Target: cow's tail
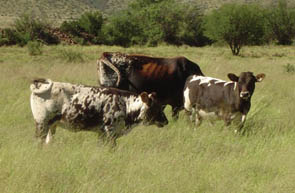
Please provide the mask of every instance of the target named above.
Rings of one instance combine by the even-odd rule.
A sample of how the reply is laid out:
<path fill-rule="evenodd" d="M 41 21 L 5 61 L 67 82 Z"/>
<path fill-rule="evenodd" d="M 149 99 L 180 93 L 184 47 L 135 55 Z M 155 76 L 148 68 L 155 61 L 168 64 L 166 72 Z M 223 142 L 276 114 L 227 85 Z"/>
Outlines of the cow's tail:
<path fill-rule="evenodd" d="M 48 91 L 52 88 L 53 82 L 52 80 L 48 79 L 34 79 L 31 85 L 30 86 L 31 92 L 35 94 L 40 94 L 44 93 Z"/>
<path fill-rule="evenodd" d="M 118 77 L 116 84 L 116 87 L 118 87 L 121 80 L 121 77 L 120 72 L 117 67 L 113 64 L 103 55 L 98 61 L 97 59 L 97 63 L 99 66 L 99 70 L 100 70 L 104 62 L 104 64 L 105 64 L 113 70 L 114 70 Z"/>

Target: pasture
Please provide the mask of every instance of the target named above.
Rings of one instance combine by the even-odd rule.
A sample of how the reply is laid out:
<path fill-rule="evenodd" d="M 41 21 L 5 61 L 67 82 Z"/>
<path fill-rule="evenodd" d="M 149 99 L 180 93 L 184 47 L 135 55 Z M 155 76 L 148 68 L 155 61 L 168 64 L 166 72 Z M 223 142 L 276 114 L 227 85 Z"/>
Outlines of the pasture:
<path fill-rule="evenodd" d="M 241 192 L 294 192 L 295 188 L 295 102 L 295 74 L 294 70 L 295 60 L 294 47 L 268 46 L 242 48 L 241 56 L 233 56 L 227 47 L 206 47 L 202 48 L 163 46 L 155 48 L 135 47 L 126 49 L 119 47 L 93 46 L 85 47 L 84 46 L 44 46 L 42 55 L 30 56 L 26 47 L 0 47 L 0 189 L 2 193 L 27 192 L 33 193 L 72 192 L 112 192 L 116 193 L 147 192 L 169 193 L 190 192 L 234 193 Z M 227 73 L 232 72 L 238 74 L 242 71 L 251 71 L 256 74 L 265 73 L 266 77 L 263 82 L 256 84 L 256 89 L 252 98 L 252 106 L 244 127 L 246 131 L 245 135 L 236 135 L 233 127 L 225 127 L 222 121 L 212 126 L 205 121 L 197 130 L 190 124 L 182 111 L 178 121 L 171 120 L 170 106 L 165 109 L 170 123 L 164 128 L 137 126 L 129 134 L 118 139 L 118 146 L 114 149 L 100 143 L 96 133 L 86 132 L 73 133 L 58 127 L 53 143 L 49 146 L 41 147 L 34 138 L 35 127 L 29 103 L 30 93 L 29 86 L 33 78 L 40 77 L 51 78 L 52 80 L 91 85 L 97 85 L 96 59 L 105 51 L 117 51 L 167 57 L 183 55 L 198 64 L 205 75 L 227 80 Z"/>

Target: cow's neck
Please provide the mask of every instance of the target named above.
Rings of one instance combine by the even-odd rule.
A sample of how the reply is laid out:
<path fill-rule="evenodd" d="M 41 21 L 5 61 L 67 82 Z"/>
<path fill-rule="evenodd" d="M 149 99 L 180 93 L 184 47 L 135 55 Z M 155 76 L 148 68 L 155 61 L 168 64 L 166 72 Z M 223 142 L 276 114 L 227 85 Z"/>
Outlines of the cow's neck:
<path fill-rule="evenodd" d="M 133 96 L 129 96 L 131 97 L 127 97 L 125 101 L 126 106 L 127 116 L 126 123 L 129 125 L 136 123 L 138 123 L 140 121 L 139 118 L 142 106 L 143 106 L 143 103 L 139 97 Z"/>
<path fill-rule="evenodd" d="M 74 84 L 66 83 L 58 83 L 61 84 L 63 89 L 65 93 L 69 95 L 73 95 L 79 86 Z"/>
<path fill-rule="evenodd" d="M 251 96 L 250 98 L 246 100 L 241 98 L 240 95 L 239 87 L 238 83 L 235 82 L 236 85 L 235 85 L 233 89 L 234 89 L 234 92 L 235 102 L 236 100 L 235 104 L 235 108 L 239 110 L 238 111 L 242 112 L 241 113 L 246 115 L 248 112 L 250 108 L 250 102 Z M 235 88 L 236 86 L 236 90 Z"/>

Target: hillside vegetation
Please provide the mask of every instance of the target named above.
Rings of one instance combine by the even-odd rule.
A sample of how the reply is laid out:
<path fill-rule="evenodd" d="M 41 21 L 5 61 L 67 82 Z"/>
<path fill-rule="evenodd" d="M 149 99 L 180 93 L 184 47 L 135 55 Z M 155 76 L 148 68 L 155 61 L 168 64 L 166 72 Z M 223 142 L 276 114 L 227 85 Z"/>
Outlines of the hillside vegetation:
<path fill-rule="evenodd" d="M 132 0 L 10 0 L 8 1 L 4 0 L 0 0 L 0 28 L 9 27 L 12 25 L 14 20 L 25 13 L 31 13 L 38 18 L 46 19 L 50 22 L 55 25 L 62 23 L 62 21 L 71 19 L 79 17 L 83 13 L 87 11 L 92 11 L 99 10 L 107 14 L 111 14 L 115 13 L 119 10 L 126 8 L 127 6 Z M 197 4 L 206 11 L 217 8 L 226 3 L 238 2 L 245 3 L 256 3 L 264 5 L 269 5 L 277 2 L 279 0 L 181 0 L 180 3 L 182 2 L 192 4 Z M 295 3 L 291 0 L 288 0 L 289 3 Z"/>
<path fill-rule="evenodd" d="M 43 55 L 30 56 L 26 47 L 0 47 L 0 54 L 0 189 L 2 193 L 28 192 L 32 193 L 73 192 L 89 193 L 112 192 L 130 193 L 135 192 L 167 192 L 171 193 L 188 192 L 226 193 L 249 192 L 253 193 L 284 192 L 293 192 L 295 188 L 295 139 L 294 99 L 295 59 L 294 47 L 278 46 L 245 47 L 241 52 L 241 57 L 233 56 L 227 47 L 212 47 L 194 48 L 185 46 L 177 47 L 168 46 L 155 48 L 137 47 L 128 48 L 100 46 L 60 46 L 43 46 Z M 233 127 L 225 127 L 221 121 L 212 126 L 206 122 L 195 130 L 182 111 L 178 122 L 171 119 L 170 106 L 165 109 L 170 122 L 164 128 L 137 126 L 127 135 L 119 138 L 117 147 L 114 149 L 102 144 L 95 133 L 82 132 L 74 133 L 59 127 L 52 145 L 41 147 L 34 138 L 35 127 L 30 108 L 30 91 L 29 86 L 33 78 L 38 77 L 50 78 L 55 81 L 61 81 L 91 85 L 97 85 L 96 59 L 105 51 L 117 51 L 167 57 L 182 55 L 197 63 L 206 75 L 227 80 L 226 75 L 230 72 L 238 74 L 242 71 L 267 74 L 265 80 L 257 85 L 252 100 L 252 106 L 245 124 L 246 135 L 235 135 Z"/>

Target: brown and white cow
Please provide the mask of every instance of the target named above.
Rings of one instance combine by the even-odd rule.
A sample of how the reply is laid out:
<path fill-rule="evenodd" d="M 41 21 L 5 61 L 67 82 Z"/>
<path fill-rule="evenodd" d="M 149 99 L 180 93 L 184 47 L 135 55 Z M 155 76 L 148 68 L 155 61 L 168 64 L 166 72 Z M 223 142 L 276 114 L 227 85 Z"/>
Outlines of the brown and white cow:
<path fill-rule="evenodd" d="M 191 75 L 195 74 L 200 75 L 204 75 L 197 64 L 184 57 L 165 58 L 157 57 L 150 57 L 150 56 L 126 54 L 117 52 L 104 52 L 98 61 L 98 71 L 100 84 L 104 86 L 109 86 L 140 93 L 144 91 L 151 92 L 156 92 L 159 100 L 164 106 L 168 104 L 172 106 L 173 117 L 177 118 L 179 110 L 183 109 L 183 90 L 186 79 Z"/>
<path fill-rule="evenodd" d="M 105 136 L 109 137 L 115 141 L 117 137 L 130 131 L 132 125 L 136 123 L 142 122 L 146 124 L 155 124 L 158 126 L 163 126 L 168 123 L 161 106 L 157 101 L 155 93 L 149 94 L 145 92 L 138 94 L 113 88 L 87 86 L 58 82 L 54 82 L 49 79 L 39 79 L 33 81 L 30 87 L 31 91 L 31 108 L 36 125 L 36 137 L 41 139 L 42 142 L 49 143 L 55 131 L 56 123 L 61 123 L 69 129 L 73 131 L 89 130 L 98 132 L 102 131 Z M 125 128 L 120 128 L 121 123 Z"/>
<path fill-rule="evenodd" d="M 238 120 L 239 124 L 239 129 L 241 129 L 246 119 L 246 116 L 250 109 L 251 103 L 251 98 L 254 91 L 256 82 L 261 82 L 264 78 L 266 74 L 259 74 L 255 77 L 252 72 L 242 72 L 239 77 L 234 74 L 230 73 L 228 75 L 230 82 L 214 78 L 195 75 L 189 77 L 186 82 L 184 90 L 184 107 L 186 111 L 191 112 L 191 119 L 195 121 L 197 126 L 201 124 L 202 119 L 213 116 L 224 120 L 226 125 L 228 125 L 234 120 Z"/>

